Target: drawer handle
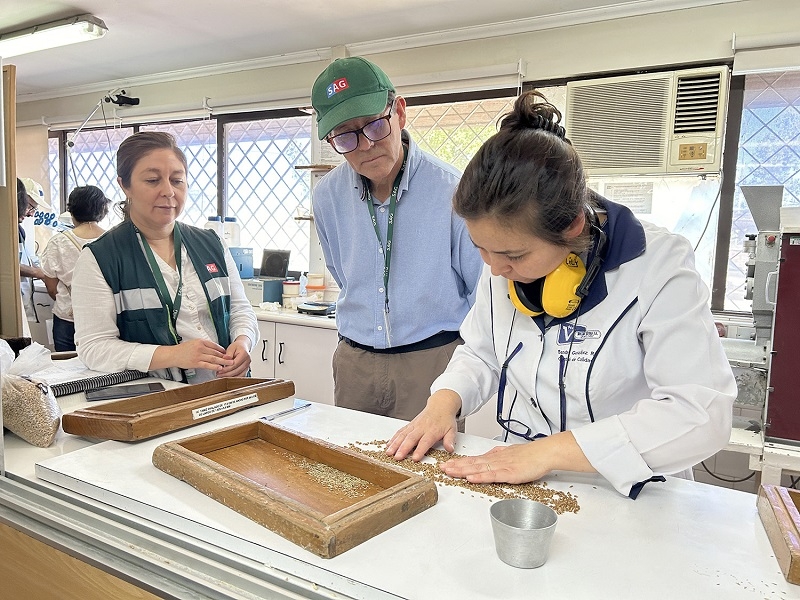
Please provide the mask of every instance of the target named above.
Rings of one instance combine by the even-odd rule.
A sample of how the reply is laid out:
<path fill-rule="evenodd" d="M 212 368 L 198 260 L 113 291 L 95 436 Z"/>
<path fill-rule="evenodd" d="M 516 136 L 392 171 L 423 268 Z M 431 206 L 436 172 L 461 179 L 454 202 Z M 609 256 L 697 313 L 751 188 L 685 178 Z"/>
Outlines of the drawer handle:
<path fill-rule="evenodd" d="M 284 348 L 284 344 L 283 342 L 279 342 L 279 350 L 278 363 L 280 364 L 284 364 L 284 362 L 282 359 L 282 353 Z"/>
<path fill-rule="evenodd" d="M 261 358 L 264 363 L 268 360 L 266 354 L 268 340 L 264 340 L 262 341 L 262 345 Z"/>

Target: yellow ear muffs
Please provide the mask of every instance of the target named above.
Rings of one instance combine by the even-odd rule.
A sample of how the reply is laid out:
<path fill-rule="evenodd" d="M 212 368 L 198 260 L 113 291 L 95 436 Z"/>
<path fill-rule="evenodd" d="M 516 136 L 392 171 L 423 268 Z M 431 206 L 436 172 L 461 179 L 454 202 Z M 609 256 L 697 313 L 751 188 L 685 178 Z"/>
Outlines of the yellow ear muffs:
<path fill-rule="evenodd" d="M 582 284 L 586 275 L 586 268 L 580 257 L 571 252 L 556 269 L 544 277 L 529 284 L 523 284 L 509 280 L 509 296 L 516 309 L 528 316 L 536 316 L 545 313 L 556 318 L 566 317 L 577 309 L 581 299 L 577 294 L 578 287 Z"/>

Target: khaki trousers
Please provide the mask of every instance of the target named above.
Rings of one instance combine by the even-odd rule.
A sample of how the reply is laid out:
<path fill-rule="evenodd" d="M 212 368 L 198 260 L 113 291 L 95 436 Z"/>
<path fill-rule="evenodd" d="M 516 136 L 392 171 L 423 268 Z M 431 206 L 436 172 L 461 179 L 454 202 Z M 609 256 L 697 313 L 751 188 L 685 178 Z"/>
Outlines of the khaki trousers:
<path fill-rule="evenodd" d="M 459 338 L 449 344 L 431 349 L 395 354 L 369 352 L 349 345 L 344 341 L 340 341 L 333 356 L 334 402 L 338 406 L 410 421 L 425 408 L 432 382 L 443 372 L 456 348 L 464 341 Z M 463 424 L 458 428 L 463 432 Z"/>

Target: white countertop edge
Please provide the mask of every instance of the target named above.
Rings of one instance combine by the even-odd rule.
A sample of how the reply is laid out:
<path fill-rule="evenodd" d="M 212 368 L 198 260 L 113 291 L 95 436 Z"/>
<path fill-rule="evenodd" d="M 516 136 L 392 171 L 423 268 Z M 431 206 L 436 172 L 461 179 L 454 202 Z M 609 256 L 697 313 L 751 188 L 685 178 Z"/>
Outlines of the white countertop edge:
<path fill-rule="evenodd" d="M 269 311 L 253 307 L 258 321 L 268 321 L 296 325 L 332 329 L 337 329 L 335 318 L 324 316 L 301 314 L 294 310 L 282 309 L 278 311 Z"/>

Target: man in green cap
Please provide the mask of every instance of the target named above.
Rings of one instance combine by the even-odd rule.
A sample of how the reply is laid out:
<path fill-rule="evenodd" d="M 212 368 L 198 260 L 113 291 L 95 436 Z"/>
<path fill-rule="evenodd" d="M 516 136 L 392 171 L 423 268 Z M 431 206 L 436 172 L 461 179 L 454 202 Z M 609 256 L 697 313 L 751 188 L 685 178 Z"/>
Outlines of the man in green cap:
<path fill-rule="evenodd" d="M 425 407 L 433 380 L 442 373 L 456 347 L 462 342 L 457 331 L 469 308 L 484 263 L 470 239 L 463 221 L 452 212 L 451 200 L 460 175 L 455 168 L 418 148 L 404 128 L 406 121 L 406 102 L 380 67 L 358 56 L 333 61 L 318 77 L 312 89 L 312 103 L 317 115 L 318 136 L 347 160 L 321 179 L 313 192 L 314 220 L 328 268 L 341 289 L 336 312 L 340 340 L 333 359 L 335 405 L 408 420 L 413 418 Z"/>

